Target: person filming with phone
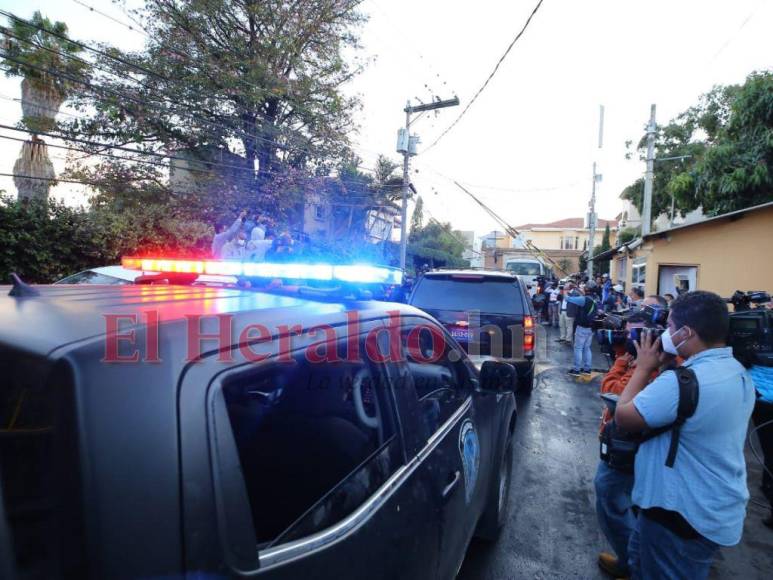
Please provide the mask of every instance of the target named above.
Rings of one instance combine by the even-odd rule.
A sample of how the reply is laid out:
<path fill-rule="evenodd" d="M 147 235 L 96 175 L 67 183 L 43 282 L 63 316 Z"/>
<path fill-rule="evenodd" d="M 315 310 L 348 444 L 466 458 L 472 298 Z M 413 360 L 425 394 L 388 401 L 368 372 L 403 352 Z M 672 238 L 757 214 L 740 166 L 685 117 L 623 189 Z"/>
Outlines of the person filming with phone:
<path fill-rule="evenodd" d="M 720 546 L 731 546 L 740 542 L 748 497 L 743 446 L 755 399 L 754 384 L 725 343 L 729 328 L 729 317 L 725 300 L 710 292 L 696 291 L 682 294 L 672 303 L 666 332 L 656 340 L 646 332 L 637 345 L 637 366 L 616 405 L 615 422 L 629 432 L 661 432 L 641 442 L 635 457 L 635 473 L 632 500 L 640 511 L 628 547 L 631 578 L 707 578 L 712 561 Z M 649 383 L 651 375 L 662 363 L 661 345 L 666 354 L 685 358 L 683 365 L 672 371 L 666 371 Z"/>

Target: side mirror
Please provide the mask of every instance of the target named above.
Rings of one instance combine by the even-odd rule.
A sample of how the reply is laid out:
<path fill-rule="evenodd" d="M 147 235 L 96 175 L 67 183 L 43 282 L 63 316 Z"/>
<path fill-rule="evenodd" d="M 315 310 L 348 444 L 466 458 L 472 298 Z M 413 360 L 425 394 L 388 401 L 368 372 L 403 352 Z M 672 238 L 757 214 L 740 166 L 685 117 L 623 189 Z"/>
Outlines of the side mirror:
<path fill-rule="evenodd" d="M 498 392 L 502 392 L 512 390 L 515 386 L 517 374 L 515 368 L 511 364 L 499 361 L 486 361 L 481 365 L 480 376 L 480 385 L 483 390 Z"/>

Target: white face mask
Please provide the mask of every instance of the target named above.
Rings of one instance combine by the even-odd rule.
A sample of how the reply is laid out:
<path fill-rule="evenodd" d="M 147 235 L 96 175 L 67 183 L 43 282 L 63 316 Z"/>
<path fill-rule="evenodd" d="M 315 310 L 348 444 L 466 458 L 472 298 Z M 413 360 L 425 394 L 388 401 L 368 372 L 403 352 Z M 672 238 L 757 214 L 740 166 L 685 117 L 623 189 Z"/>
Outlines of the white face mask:
<path fill-rule="evenodd" d="M 661 336 L 661 340 L 663 348 L 665 352 L 672 355 L 677 356 L 679 355 L 678 350 L 690 337 L 682 341 L 676 346 L 673 342 L 673 338 L 671 334 L 670 329 L 666 329 Z M 679 333 L 684 327 L 682 327 L 673 334 Z"/>

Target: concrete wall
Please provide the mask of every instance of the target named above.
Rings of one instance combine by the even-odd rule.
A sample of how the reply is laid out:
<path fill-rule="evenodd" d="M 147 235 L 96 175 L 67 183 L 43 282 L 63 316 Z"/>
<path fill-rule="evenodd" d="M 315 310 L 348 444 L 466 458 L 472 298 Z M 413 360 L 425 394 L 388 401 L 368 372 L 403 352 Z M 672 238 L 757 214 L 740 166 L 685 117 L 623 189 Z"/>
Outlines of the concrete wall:
<path fill-rule="evenodd" d="M 770 254 L 773 244 L 773 207 L 768 207 L 742 215 L 719 219 L 648 237 L 643 245 L 629 256 L 624 279 L 626 289 L 631 287 L 632 258 L 646 257 L 647 271 L 645 288 L 648 295 L 658 291 L 658 274 L 660 266 L 697 266 L 697 289 L 712 291 L 722 296 L 729 296 L 736 290 L 760 290 L 773 291 L 773 258 Z M 613 262 L 613 279 L 617 280 L 620 267 L 620 255 Z"/>
<path fill-rule="evenodd" d="M 561 237 L 579 237 L 577 250 L 582 250 L 586 248 L 589 232 L 587 229 L 577 229 L 541 228 L 531 230 L 522 230 L 521 233 L 524 239 L 531 240 L 533 244 L 543 250 L 561 250 Z M 604 232 L 604 228 L 602 227 L 595 232 L 595 246 L 601 245 Z M 616 233 L 612 228 L 610 238 L 612 247 L 615 245 Z"/>

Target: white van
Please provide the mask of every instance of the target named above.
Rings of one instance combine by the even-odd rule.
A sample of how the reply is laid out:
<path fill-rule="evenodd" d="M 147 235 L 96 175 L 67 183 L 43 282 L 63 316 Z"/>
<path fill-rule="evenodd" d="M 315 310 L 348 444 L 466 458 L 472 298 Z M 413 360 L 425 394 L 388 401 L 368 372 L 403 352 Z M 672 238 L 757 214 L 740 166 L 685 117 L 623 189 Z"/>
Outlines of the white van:
<path fill-rule="evenodd" d="M 532 296 L 536 293 L 538 276 L 546 276 L 550 273 L 546 265 L 536 258 L 514 258 L 506 261 L 505 268 L 506 271 L 515 275 L 519 278 L 529 287 L 529 291 Z"/>

